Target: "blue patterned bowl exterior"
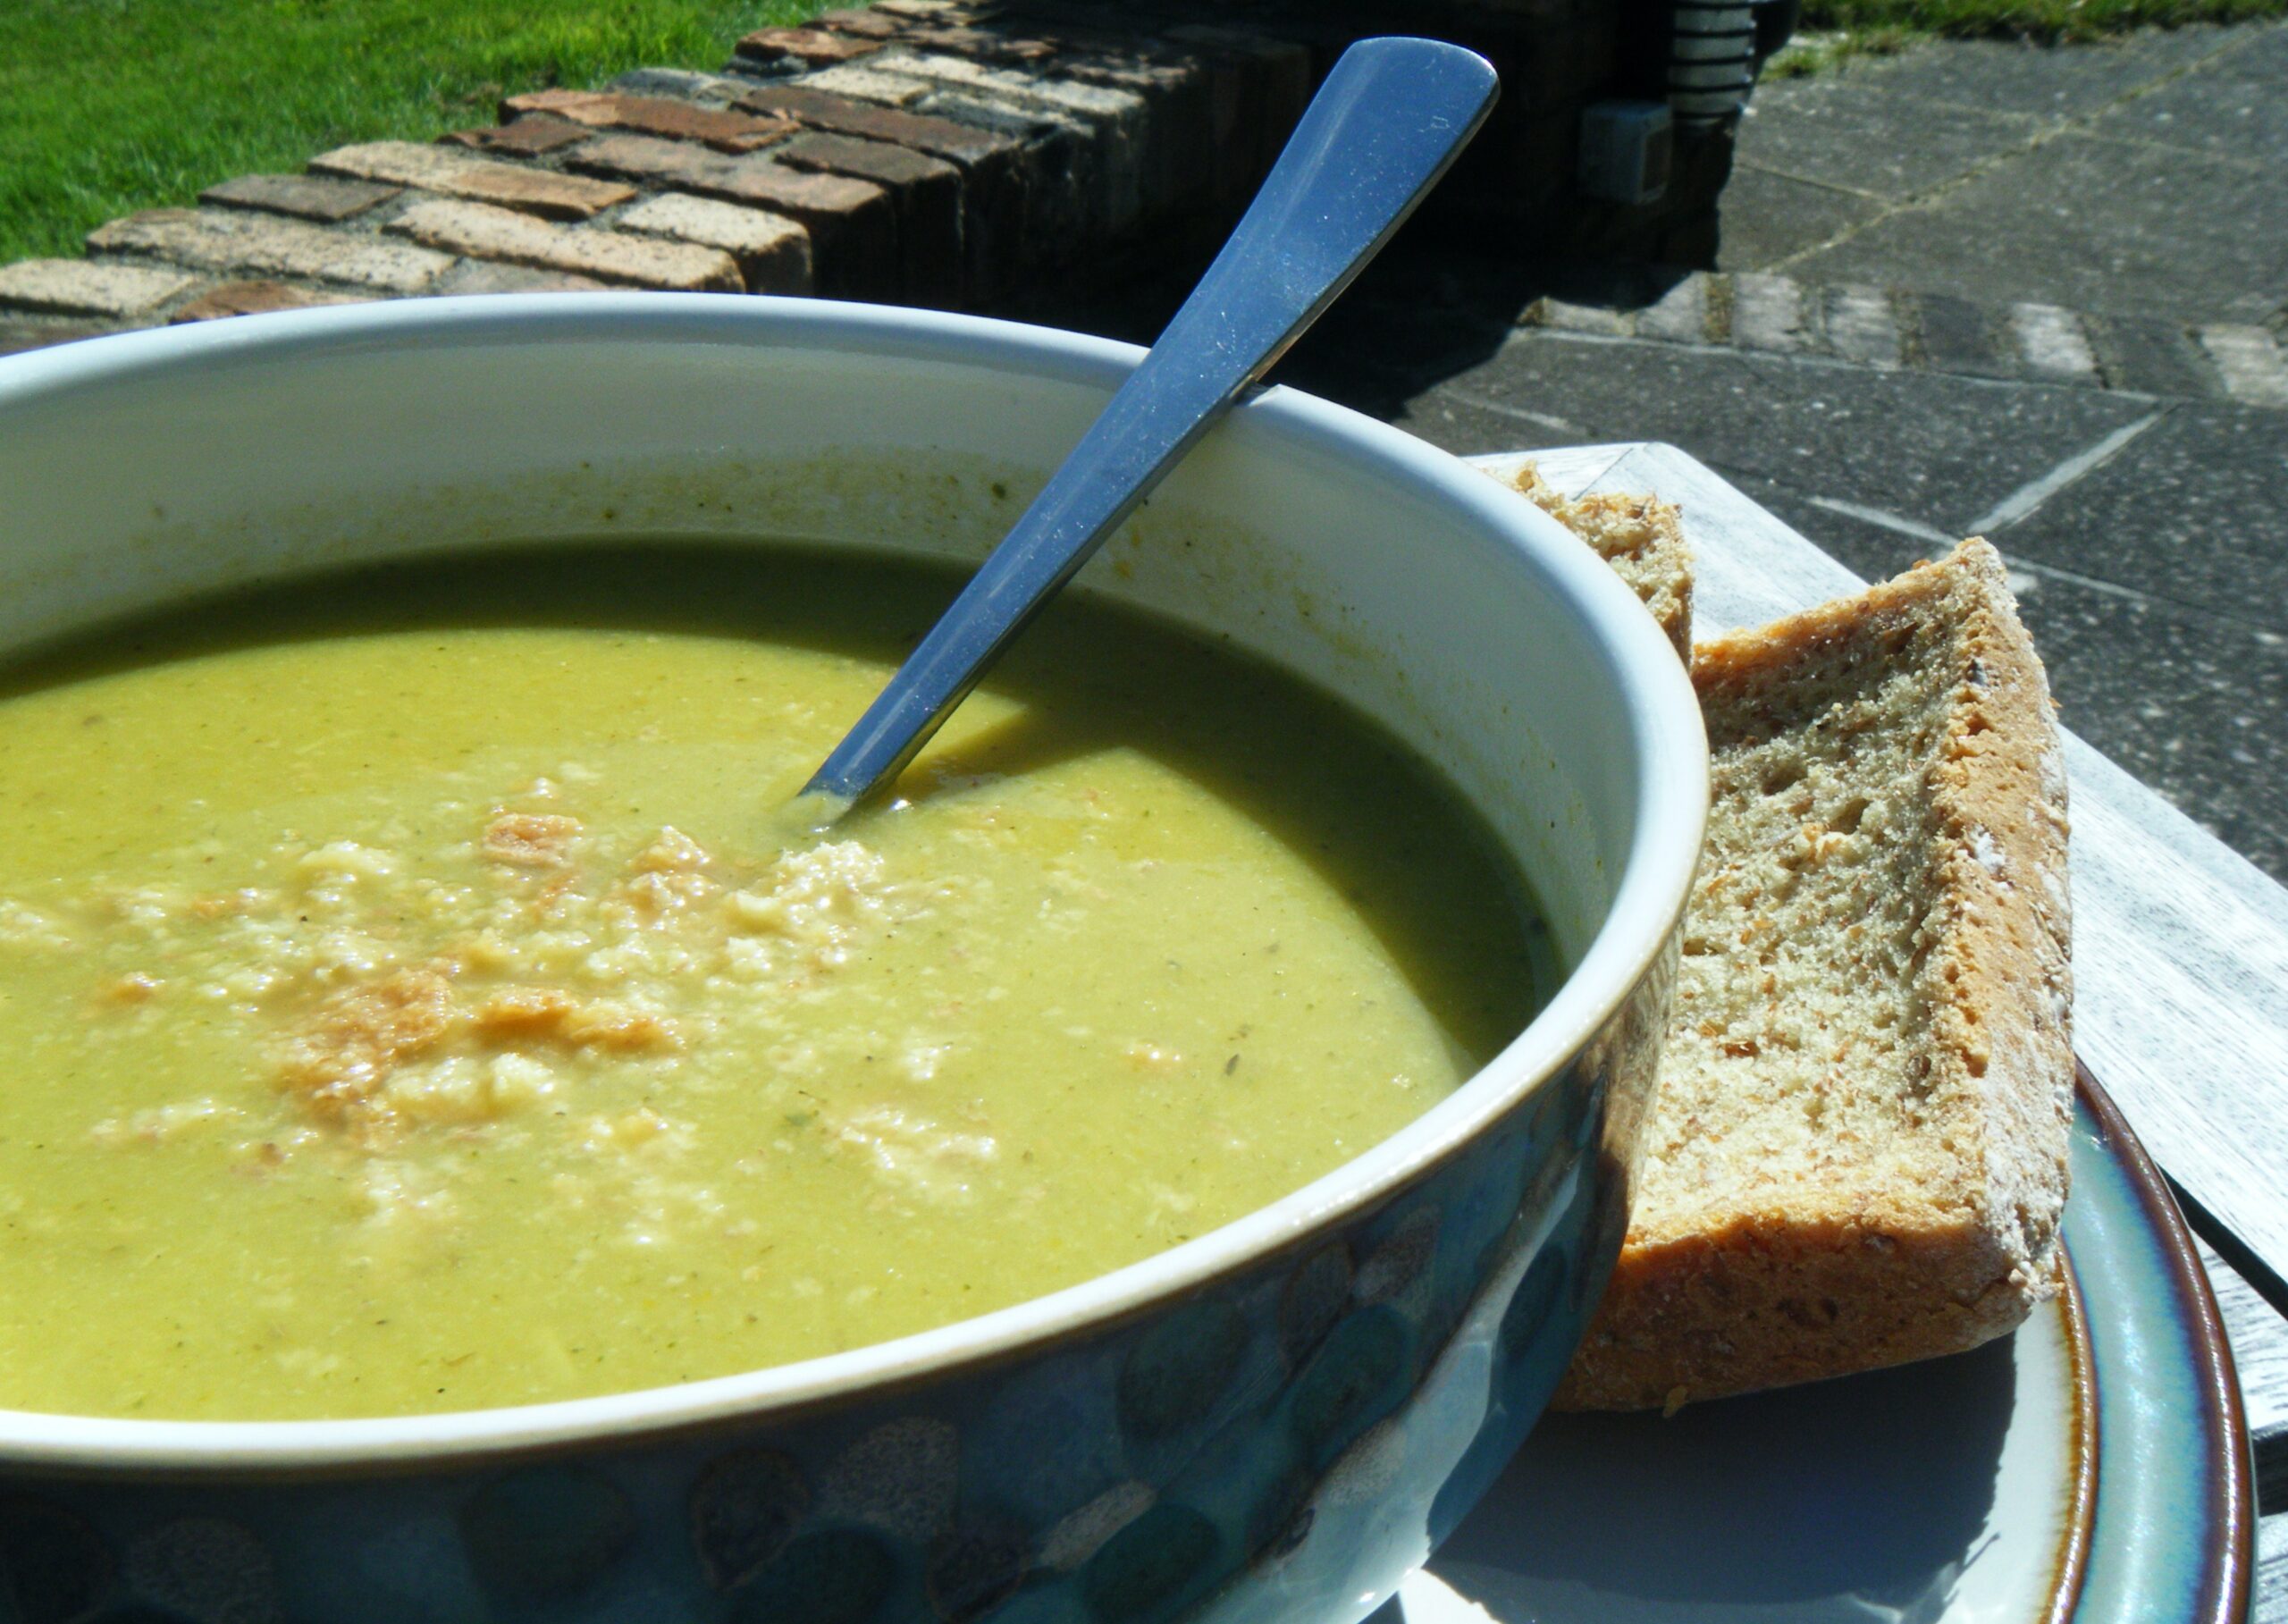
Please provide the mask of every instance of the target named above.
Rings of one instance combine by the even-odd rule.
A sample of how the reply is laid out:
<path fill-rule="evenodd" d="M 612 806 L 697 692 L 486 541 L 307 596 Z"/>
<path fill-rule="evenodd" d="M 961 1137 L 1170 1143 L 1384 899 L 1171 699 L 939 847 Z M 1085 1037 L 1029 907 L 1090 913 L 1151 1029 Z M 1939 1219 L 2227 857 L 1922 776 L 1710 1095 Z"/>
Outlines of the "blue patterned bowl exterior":
<path fill-rule="evenodd" d="M 1618 1253 L 1706 787 L 1696 711 L 1670 650 L 1602 567 L 1513 494 L 1391 430 L 1281 391 L 1240 412 L 1194 464 L 1227 506 L 1279 505 L 1302 561 L 1336 557 L 1385 627 L 1329 643 L 1299 621 L 1298 647 L 1370 672 L 1401 660 L 1401 695 L 1445 692 L 1426 729 L 1467 767 L 1472 740 L 1490 740 L 1487 797 L 1510 796 L 1520 766 L 1576 786 L 1577 800 L 1511 814 L 1519 842 L 1547 839 L 1579 905 L 1574 974 L 1517 1049 L 1410 1130 L 1266 1213 L 1117 1276 L 959 1328 L 758 1377 L 539 1409 L 371 1423 L 138 1424 L 0 1414 L 0 1620 L 7 1624 L 391 1624 L 487 1620 L 865 1624 L 1359 1619 L 1383 1601 L 1489 1485 L 1553 1391 Z M 762 435 L 972 440 L 1045 465 L 1072 417 L 1134 361 L 1117 346 L 963 318 L 814 304 L 634 297 L 417 301 L 107 339 L 0 368 L 0 642 L 123 602 L 301 562 L 291 543 L 325 501 L 349 512 L 425 460 L 455 513 L 482 505 L 483 483 L 451 484 L 451 457 L 544 476 L 528 488 L 583 502 L 582 479 L 631 435 L 669 449 L 704 441 L 710 391 L 748 386 Z M 266 456 L 341 395 L 360 401 L 362 439 L 317 438 L 326 458 Z M 135 514 L 198 506 L 217 517 L 194 545 L 120 538 Z M 1263 613 L 1209 574 L 1166 578 L 1206 615 Z M 1546 752 L 1509 718 L 1511 696 L 1530 689 L 1552 722 Z M 913 404 L 933 388 L 958 405 L 989 386 L 994 415 Z M 231 517 L 257 492 L 282 530 Z M 469 425 L 458 441 L 432 426 L 442 400 Z M 1188 568 L 1180 547 L 1136 556 Z"/>
<path fill-rule="evenodd" d="M 1490 1485 L 1554 1390 L 1619 1248 L 1636 1122 L 1649 1086 L 1672 953 L 1586 1048 L 1493 1126 L 1377 1209 L 1131 1318 L 893 1392 L 621 1443 L 392 1474 L 139 1485 L 16 1478 L 0 1499 L 0 1591 L 23 1621 L 183 1620 L 188 1624 L 411 1624 L 429 1620 L 725 1620 L 728 1624 L 1135 1624 L 1179 1619 L 1326 1620 L 1362 1616 L 1392 1590 Z"/>

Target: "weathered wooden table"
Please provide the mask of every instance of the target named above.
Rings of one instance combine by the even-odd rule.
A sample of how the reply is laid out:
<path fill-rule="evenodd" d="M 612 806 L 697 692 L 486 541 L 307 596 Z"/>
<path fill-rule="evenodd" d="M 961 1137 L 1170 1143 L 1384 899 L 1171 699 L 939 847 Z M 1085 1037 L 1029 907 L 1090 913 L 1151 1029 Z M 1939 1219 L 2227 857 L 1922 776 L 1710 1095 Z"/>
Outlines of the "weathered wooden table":
<path fill-rule="evenodd" d="M 2255 1617 L 2262 1624 L 2288 1624 L 2288 892 L 2099 753 L 2068 734 L 2076 1049 L 2113 1097 L 2173 1183 L 2197 1232 L 2233 1347 L 2254 1449 L 2259 1514 Z M 1677 504 L 1695 553 L 1695 629 L 1700 637 L 1756 624 L 1856 589 L 1863 583 L 1851 572 L 1683 452 L 1657 443 L 1537 450 L 1529 455 L 1551 483 L 1568 492 L 1653 492 Z M 1502 469 L 1528 459 L 1522 454 L 1476 460 Z"/>

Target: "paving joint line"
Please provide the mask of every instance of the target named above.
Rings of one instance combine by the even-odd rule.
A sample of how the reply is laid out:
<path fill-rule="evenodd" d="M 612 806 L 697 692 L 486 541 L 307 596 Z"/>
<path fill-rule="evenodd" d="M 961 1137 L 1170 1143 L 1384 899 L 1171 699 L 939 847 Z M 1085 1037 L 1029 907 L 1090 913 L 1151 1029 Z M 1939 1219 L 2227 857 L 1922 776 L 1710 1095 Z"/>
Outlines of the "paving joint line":
<path fill-rule="evenodd" d="M 2166 418 L 2174 407 L 2166 405 L 2136 422 L 2121 426 L 2008 494 L 1972 525 L 1973 533 L 1998 534 L 2031 516 L 2052 497 L 2110 463 L 2128 446 Z"/>
<path fill-rule="evenodd" d="M 1906 212 L 1922 210 L 2009 163 L 2031 156 L 2064 135 L 2083 132 L 2101 116 L 2155 93 L 2255 42 L 2251 39 L 2228 42 L 2194 60 L 2169 70 L 2145 85 L 2136 86 L 2084 113 L 2045 122 L 2036 119 L 2036 130 L 2025 143 L 1992 155 L 1954 175 L 1900 198 L 1864 220 L 1847 224 L 1830 238 L 1781 257 L 1764 269 L 1783 272 L 1811 256 L 1843 245 L 1876 224 Z M 1961 110 L 1956 105 L 1869 86 L 1862 88 L 1889 100 Z M 1992 109 L 1968 109 L 1989 113 Z"/>

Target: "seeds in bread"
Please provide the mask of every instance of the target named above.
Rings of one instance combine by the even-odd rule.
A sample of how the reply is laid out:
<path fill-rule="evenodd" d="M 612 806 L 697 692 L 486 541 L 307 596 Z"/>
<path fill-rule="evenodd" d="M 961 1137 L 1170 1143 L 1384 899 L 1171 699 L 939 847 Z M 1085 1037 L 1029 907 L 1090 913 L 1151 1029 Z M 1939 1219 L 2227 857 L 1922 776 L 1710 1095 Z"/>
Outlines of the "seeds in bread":
<path fill-rule="evenodd" d="M 2057 1289 L 2072 1075 L 2064 773 L 2044 677 L 1990 546 L 1973 540 L 1946 560 L 1770 627 L 1698 646 L 1694 670 L 1711 736 L 1713 804 L 1627 1241 L 1611 1285 L 1557 1400 L 1574 1409 L 1651 1408 L 1960 1351 L 2010 1329 Z"/>
<path fill-rule="evenodd" d="M 1511 485 L 1594 548 L 1644 603 L 1687 664 L 1691 657 L 1691 558 L 1675 506 L 1650 496 L 1600 494 L 1569 498 L 1547 483 L 1530 462 L 1516 475 Z"/>

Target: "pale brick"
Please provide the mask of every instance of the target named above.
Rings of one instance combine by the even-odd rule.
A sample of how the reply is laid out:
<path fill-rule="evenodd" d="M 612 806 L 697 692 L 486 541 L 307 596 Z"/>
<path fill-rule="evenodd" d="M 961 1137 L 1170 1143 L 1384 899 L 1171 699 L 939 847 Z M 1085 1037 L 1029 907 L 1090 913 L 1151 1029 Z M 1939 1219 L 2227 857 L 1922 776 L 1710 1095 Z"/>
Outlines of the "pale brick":
<path fill-rule="evenodd" d="M 504 113 L 546 114 L 593 128 L 617 128 L 670 139 L 699 141 L 719 151 L 736 154 L 753 151 L 786 139 L 795 128 L 788 120 L 709 107 L 668 98 L 605 91 L 550 89 L 509 98 L 503 105 Z"/>
<path fill-rule="evenodd" d="M 1602 336 L 1623 337 L 1630 335 L 1634 327 L 1628 312 L 1607 307 L 1578 304 L 1545 297 L 1535 300 L 1523 316 L 1524 324 L 1554 331 Z"/>
<path fill-rule="evenodd" d="M 201 203 L 250 209 L 331 223 L 351 218 L 400 195 L 400 188 L 363 181 L 306 174 L 258 174 L 233 178 L 200 193 Z"/>
<path fill-rule="evenodd" d="M 218 285 L 177 309 L 169 319 L 174 324 L 240 316 L 361 302 L 356 296 L 324 292 L 273 280 L 241 280 Z"/>
<path fill-rule="evenodd" d="M 1732 323 L 1734 343 L 1745 348 L 1780 351 L 1798 350 L 1807 347 L 1806 318 L 1798 285 L 1789 278 L 1766 274 L 1743 274 L 1732 279 Z"/>
<path fill-rule="evenodd" d="M 628 71 L 611 80 L 610 88 L 635 95 L 676 97 L 706 105 L 727 106 L 735 103 L 742 93 L 751 88 L 751 81 L 681 69 L 647 66 Z"/>
<path fill-rule="evenodd" d="M 2021 304 L 2013 307 L 2009 319 L 2010 332 L 2023 364 L 2030 374 L 2056 381 L 2097 385 L 2102 382 L 2098 362 L 2080 318 L 2064 308 L 2042 304 Z"/>
<path fill-rule="evenodd" d="M 561 227 L 512 210 L 483 204 L 439 198 L 416 204 L 385 228 L 428 246 L 475 258 L 574 274 L 630 286 L 689 291 L 738 291 L 744 287 L 735 261 L 719 250 L 589 227 Z"/>
<path fill-rule="evenodd" d="M 396 183 L 459 198 L 492 204 L 555 220 L 582 220 L 635 195 L 626 186 L 475 157 L 441 146 L 390 141 L 340 147 L 309 161 L 313 171 Z"/>
<path fill-rule="evenodd" d="M 198 279 L 175 270 L 136 265 L 92 263 L 78 259 L 46 258 L 0 265 L 0 306 L 47 313 L 124 318 L 147 313 L 192 286 Z"/>
<path fill-rule="evenodd" d="M 2216 366 L 2232 398 L 2247 405 L 2288 408 L 2288 358 L 2273 334 L 2263 328 L 2240 325 L 2216 325 L 2201 328 L 2197 334 L 2200 345 Z"/>
<path fill-rule="evenodd" d="M 1841 358 L 1887 369 L 1902 364 L 1903 335 L 1891 299 L 1883 290 L 1872 286 L 1847 285 L 1832 290 L 1828 298 L 1826 332 L 1830 348 Z"/>
<path fill-rule="evenodd" d="M 1115 88 L 1064 81 L 1025 70 L 988 66 L 946 55 L 895 50 L 881 57 L 881 67 L 906 76 L 928 80 L 951 88 L 1046 110 L 1093 129 L 1106 228 L 1115 234 L 1125 231 L 1138 220 L 1143 206 L 1143 159 L 1149 134 L 1148 105 L 1140 95 Z"/>
<path fill-rule="evenodd" d="M 142 212 L 97 228 L 87 240 L 91 251 L 150 255 L 199 268 L 255 275 L 329 281 L 393 293 L 421 292 L 452 264 L 451 257 L 409 245 L 332 231 L 317 225 L 248 212 L 161 209 Z"/>
<path fill-rule="evenodd" d="M 768 153 L 730 157 L 695 146 L 632 135 L 607 135 L 577 150 L 570 161 L 583 170 L 636 180 L 661 188 L 768 208 L 799 221 L 812 235 L 814 276 L 822 292 L 881 298 L 894 297 L 898 277 L 896 221 L 890 199 L 879 186 L 844 176 L 798 172 L 778 163 Z"/>
<path fill-rule="evenodd" d="M 1665 341 L 1696 344 L 1706 341 L 1709 313 L 1708 282 L 1704 275 L 1695 274 L 1685 277 L 1656 301 L 1638 312 L 1636 324 L 1639 336 Z"/>
<path fill-rule="evenodd" d="M 801 87 L 894 108 L 908 108 L 930 94 L 934 87 L 930 80 L 887 72 L 875 65 L 845 65 L 803 76 L 797 82 Z"/>
<path fill-rule="evenodd" d="M 748 292 L 804 295 L 814 291 L 810 235 L 798 222 L 770 211 L 682 193 L 669 192 L 647 198 L 617 217 L 616 228 L 672 238 L 728 252 L 737 261 Z"/>

